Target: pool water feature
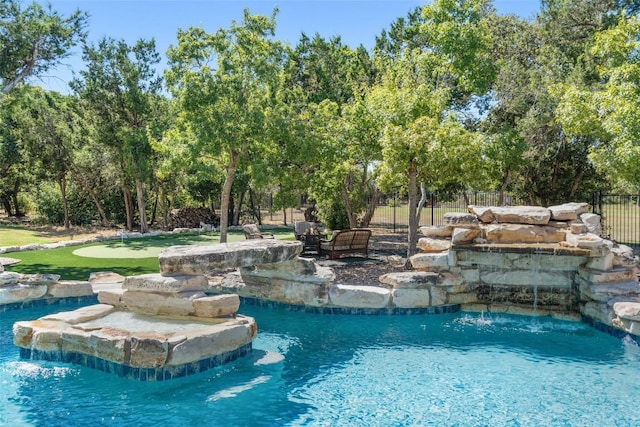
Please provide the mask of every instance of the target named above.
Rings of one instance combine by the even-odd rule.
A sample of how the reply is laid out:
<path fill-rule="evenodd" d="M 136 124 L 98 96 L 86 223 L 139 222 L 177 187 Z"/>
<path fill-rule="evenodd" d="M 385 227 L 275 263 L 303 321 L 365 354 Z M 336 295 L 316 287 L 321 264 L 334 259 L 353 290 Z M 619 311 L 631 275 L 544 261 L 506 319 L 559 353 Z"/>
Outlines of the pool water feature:
<path fill-rule="evenodd" d="M 4 312 L 0 317 L 0 425 L 59 426 L 147 426 L 166 425 L 221 426 L 345 425 L 354 426 L 472 425 L 640 426 L 637 403 L 640 398 L 640 349 L 634 340 L 616 338 L 578 322 L 519 316 L 462 313 L 434 315 L 393 316 L 359 316 L 316 314 L 242 305 L 242 313 L 257 318 L 259 330 L 251 355 L 204 373 L 167 382 L 137 382 L 75 365 L 19 359 L 19 351 L 12 343 L 11 325 L 16 321 L 36 318 L 52 312 L 72 310 L 78 306 L 41 307 Z"/>

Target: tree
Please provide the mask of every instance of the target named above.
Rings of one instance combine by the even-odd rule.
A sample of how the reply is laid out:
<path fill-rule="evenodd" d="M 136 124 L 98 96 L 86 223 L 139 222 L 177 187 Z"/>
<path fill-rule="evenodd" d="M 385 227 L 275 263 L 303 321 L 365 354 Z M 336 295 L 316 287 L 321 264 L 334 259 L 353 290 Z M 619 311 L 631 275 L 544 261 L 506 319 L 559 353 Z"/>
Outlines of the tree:
<path fill-rule="evenodd" d="M 179 121 L 183 122 L 182 129 L 188 129 L 195 138 L 190 143 L 190 152 L 197 157 L 203 155 L 223 159 L 225 177 L 221 197 L 221 242 L 226 242 L 229 219 L 230 196 L 235 173 L 244 156 L 251 156 L 256 162 L 273 142 L 268 138 L 267 113 L 278 102 L 277 93 L 284 52 L 280 43 L 272 39 L 275 29 L 275 10 L 271 17 L 251 14 L 245 9 L 242 23 L 233 22 L 228 29 L 219 29 L 215 34 L 209 34 L 199 27 L 178 31 L 178 44 L 168 50 L 170 68 L 165 74 L 168 87 L 180 106 Z"/>
<path fill-rule="evenodd" d="M 31 158 L 39 161 L 38 171 L 41 178 L 52 179 L 58 184 L 62 199 L 64 219 L 64 226 L 67 230 L 70 226 L 70 217 L 67 190 L 68 175 L 72 168 L 72 160 L 75 149 L 74 142 L 80 133 L 77 127 L 78 118 L 73 109 L 74 98 L 63 96 L 55 92 L 46 92 L 36 87 L 30 87 L 21 98 L 21 109 L 14 111 L 16 128 L 23 145 L 31 154 Z"/>
<path fill-rule="evenodd" d="M 290 52 L 283 91 L 285 99 L 298 123 L 298 130 L 282 140 L 283 152 L 287 153 L 287 158 L 281 158 L 281 163 L 290 168 L 295 164 L 309 179 L 299 193 L 305 192 L 314 202 L 320 217 L 326 220 L 334 209 L 344 210 L 350 227 L 367 226 L 373 214 L 377 189 L 370 173 L 371 163 L 381 158 L 378 140 L 379 128 L 363 106 L 362 96 L 374 81 L 377 71 L 375 64 L 362 46 L 352 49 L 342 43 L 338 37 L 326 40 L 317 35 L 312 39 L 303 34 L 296 48 Z M 290 189 L 294 186 L 281 184 L 292 181 L 281 179 L 278 187 Z M 367 199 L 372 202 L 367 207 Z"/>
<path fill-rule="evenodd" d="M 2 87 L 1 96 L 6 94 L 30 76 L 40 76 L 56 66 L 68 55 L 71 48 L 84 38 L 88 15 L 78 10 L 69 16 L 64 17 L 52 10 L 50 5 L 47 9 L 35 2 L 25 8 L 21 9 L 19 0 L 4 0 L 0 5 L 0 83 Z"/>
<path fill-rule="evenodd" d="M 473 93 L 483 93 L 489 86 L 495 73 L 494 65 L 488 53 L 488 17 L 494 12 L 484 0 L 439 0 L 423 9 L 417 32 L 411 31 L 412 39 L 400 52 L 390 56 L 384 55 L 380 58 L 382 65 L 378 68 L 386 70 L 380 84 L 376 85 L 367 96 L 367 104 L 383 125 L 382 148 L 381 181 L 388 190 L 400 184 L 409 191 L 409 232 L 408 257 L 416 252 L 418 227 L 421 209 L 426 197 L 427 186 L 435 187 L 453 183 L 471 183 L 481 161 L 480 137 L 464 128 L 455 109 L 468 104 Z M 423 196 L 418 201 L 418 188 Z"/>
<path fill-rule="evenodd" d="M 380 120 L 385 124 L 381 141 L 382 148 L 381 185 L 388 191 L 400 185 L 408 190 L 409 216 L 409 237 L 408 257 L 416 252 L 418 227 L 421 209 L 426 199 L 426 189 L 445 185 L 452 182 L 471 182 L 473 173 L 481 161 L 480 140 L 474 133 L 467 131 L 457 119 L 457 115 L 451 111 L 446 111 L 451 101 L 450 88 L 438 87 L 432 79 L 427 79 L 421 74 L 413 74 L 410 70 L 420 69 L 429 75 L 432 68 L 428 64 L 435 59 L 430 52 L 411 51 L 395 62 L 393 71 L 385 76 L 381 84 L 373 88 L 367 99 L 370 108 L 376 112 Z M 422 195 L 418 201 L 418 190 Z"/>
<path fill-rule="evenodd" d="M 622 16 L 615 27 L 598 32 L 591 50 L 597 64 L 598 82 L 595 86 L 588 87 L 578 84 L 560 84 L 555 87 L 555 91 L 561 98 L 557 112 L 559 121 L 567 132 L 577 138 L 589 138 L 595 141 L 590 150 L 590 159 L 606 174 L 628 182 L 638 189 L 640 188 L 640 113 L 637 108 L 640 103 L 640 20 L 637 16 L 627 17 Z"/>
<path fill-rule="evenodd" d="M 162 80 L 156 73 L 155 66 L 160 60 L 155 48 L 155 42 L 140 40 L 134 46 L 129 46 L 123 41 L 104 38 L 95 46 L 86 45 L 83 50 L 83 58 L 87 63 L 87 69 L 80 72 L 81 77 L 72 82 L 72 87 L 95 115 L 96 136 L 100 144 L 108 150 L 113 150 L 121 174 L 120 185 L 123 192 L 127 217 L 127 229 L 133 229 L 133 205 L 130 188 L 131 183 L 134 185 L 141 232 L 145 233 L 148 228 L 146 211 L 145 186 L 151 179 L 154 161 L 153 154 L 149 141 L 149 132 L 159 134 L 163 131 L 155 126 L 158 110 Z"/>
<path fill-rule="evenodd" d="M 563 82 L 587 88 L 598 82 L 592 57 L 588 52 L 595 32 L 611 24 L 610 17 L 616 15 L 614 1 L 576 0 L 548 0 L 542 2 L 542 9 L 535 22 L 531 23 L 514 17 L 496 17 L 491 26 L 493 59 L 500 69 L 492 89 L 491 108 L 481 128 L 490 135 L 491 147 L 486 153 L 499 168 L 489 172 L 497 186 L 502 189 L 509 187 L 527 197 L 531 204 L 549 205 L 574 200 L 586 200 L 593 191 L 606 187 L 606 179 L 596 171 L 588 157 L 591 147 L 598 142 L 590 136 L 576 137 L 568 134 L 557 118 L 559 95 L 553 88 Z"/>
<path fill-rule="evenodd" d="M 18 196 L 21 185 L 27 180 L 30 173 L 30 168 L 24 166 L 31 164 L 31 157 L 22 144 L 18 130 L 17 121 L 15 116 L 15 112 L 20 110 L 20 98 L 14 92 L 0 99 L 0 201 L 7 215 L 19 217 L 23 215 L 18 199 Z"/>

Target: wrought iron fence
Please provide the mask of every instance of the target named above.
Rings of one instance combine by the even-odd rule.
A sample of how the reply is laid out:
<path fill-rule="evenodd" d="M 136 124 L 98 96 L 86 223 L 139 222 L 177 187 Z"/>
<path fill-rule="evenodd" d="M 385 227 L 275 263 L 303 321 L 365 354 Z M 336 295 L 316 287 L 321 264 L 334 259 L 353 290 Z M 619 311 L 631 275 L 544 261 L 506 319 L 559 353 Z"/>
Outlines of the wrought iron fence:
<path fill-rule="evenodd" d="M 599 214 L 601 218 L 604 237 L 629 246 L 640 248 L 640 195 L 627 195 L 594 193 L 591 203 L 593 213 Z M 501 200 L 498 192 L 473 192 L 456 195 L 440 196 L 434 193 L 429 198 L 423 207 L 420 219 L 420 225 L 442 225 L 445 212 L 467 212 L 467 206 L 471 204 L 487 206 L 522 206 L 530 203 L 511 195 L 507 195 Z M 370 227 L 391 229 L 395 232 L 408 232 L 408 205 L 406 199 L 402 199 L 397 196 L 391 196 L 382 199 L 376 210 Z"/>
<path fill-rule="evenodd" d="M 420 218 L 420 226 L 431 225 L 442 225 L 444 220 L 444 214 L 451 212 L 467 212 L 468 205 L 499 206 L 508 206 L 527 205 L 525 201 L 509 194 L 501 194 L 497 192 L 469 192 L 471 193 L 444 194 L 431 193 L 423 207 Z M 383 198 L 377 207 L 370 227 L 391 229 L 395 232 L 408 232 L 408 204 L 406 199 L 394 195 Z"/>
<path fill-rule="evenodd" d="M 592 202 L 593 212 L 601 216 L 601 222 L 603 231 L 602 236 L 619 243 L 638 248 L 640 248 L 640 195 L 608 194 L 594 193 Z"/>

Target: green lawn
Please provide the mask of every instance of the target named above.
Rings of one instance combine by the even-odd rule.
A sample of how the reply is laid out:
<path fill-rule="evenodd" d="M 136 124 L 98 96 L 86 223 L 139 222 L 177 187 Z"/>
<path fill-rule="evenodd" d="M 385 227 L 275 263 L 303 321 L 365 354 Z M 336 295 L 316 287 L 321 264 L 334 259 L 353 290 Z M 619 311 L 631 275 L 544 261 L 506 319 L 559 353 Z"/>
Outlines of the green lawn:
<path fill-rule="evenodd" d="M 37 229 L 28 228 L 18 225 L 2 224 L 0 227 L 0 246 L 20 246 L 29 243 L 48 243 L 53 242 L 52 238 L 42 231 Z"/>
<path fill-rule="evenodd" d="M 203 235 L 193 234 L 170 235 L 120 240 L 115 240 L 87 245 L 73 246 L 62 248 L 8 253 L 3 255 L 21 260 L 20 263 L 5 267 L 6 271 L 12 271 L 22 273 L 47 273 L 60 275 L 62 280 L 87 280 L 91 272 L 110 271 L 126 276 L 159 272 L 159 266 L 157 255 L 164 248 L 176 245 L 189 245 L 217 243 L 219 239 L 218 235 L 208 233 Z M 74 251 L 81 251 L 86 248 L 91 249 L 95 247 L 98 254 L 101 249 L 106 251 L 115 250 L 122 252 L 124 257 L 114 258 L 100 258 L 74 255 Z M 293 231 L 275 229 L 271 230 L 279 240 L 293 240 Z M 236 232 L 230 232 L 228 242 L 244 240 L 244 235 Z M 127 256 L 127 251 L 135 252 L 149 250 L 150 256 L 146 257 Z"/>

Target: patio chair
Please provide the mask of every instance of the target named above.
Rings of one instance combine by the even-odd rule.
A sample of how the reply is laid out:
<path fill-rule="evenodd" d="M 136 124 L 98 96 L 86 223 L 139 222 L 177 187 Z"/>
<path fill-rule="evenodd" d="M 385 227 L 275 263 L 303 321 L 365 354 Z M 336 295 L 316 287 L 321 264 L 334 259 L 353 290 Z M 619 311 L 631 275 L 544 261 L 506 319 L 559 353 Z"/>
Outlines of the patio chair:
<path fill-rule="evenodd" d="M 252 239 L 274 239 L 275 237 L 273 233 L 267 232 L 261 232 L 256 224 L 247 224 L 243 226 L 243 231 L 247 240 Z"/>

